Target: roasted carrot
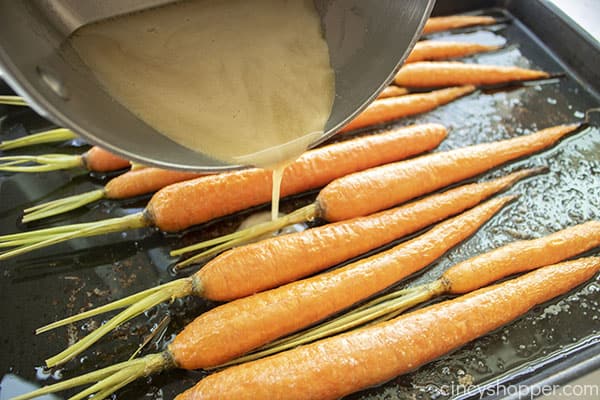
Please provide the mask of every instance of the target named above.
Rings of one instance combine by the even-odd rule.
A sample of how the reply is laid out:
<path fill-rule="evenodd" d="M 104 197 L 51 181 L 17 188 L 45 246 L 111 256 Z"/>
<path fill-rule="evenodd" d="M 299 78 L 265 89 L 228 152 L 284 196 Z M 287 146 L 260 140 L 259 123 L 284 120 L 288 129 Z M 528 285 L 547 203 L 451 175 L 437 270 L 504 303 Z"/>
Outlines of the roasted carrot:
<path fill-rule="evenodd" d="M 581 125 L 561 125 L 542 130 L 532 134 L 497 142 L 487 143 L 427 155 L 410 160 L 390 164 L 351 174 L 333 181 L 321 190 L 314 203 L 276 220 L 254 226 L 254 227 L 173 251 L 171 255 L 180 255 L 187 252 L 216 246 L 201 255 L 213 254 L 288 225 L 319 217 L 330 222 L 340 221 L 377 212 L 471 177 L 514 159 L 539 151 L 554 144 L 564 136 L 577 130 Z"/>
<path fill-rule="evenodd" d="M 549 78 L 551 75 L 544 71 L 528 69 L 511 66 L 504 66 L 473 64 L 458 62 L 443 62 L 418 62 L 407 64 L 400 69 L 395 78 L 395 82 L 398 86 L 425 88 L 464 85 L 494 85 L 504 83 L 542 79 Z"/>
<path fill-rule="evenodd" d="M 462 15 L 452 15 L 454 16 L 433 17 L 429 18 L 424 27 L 423 34 L 427 34 L 437 32 L 454 29 L 480 25 L 491 25 L 498 22 L 495 18 L 488 16 Z"/>
<path fill-rule="evenodd" d="M 286 338 L 281 339 L 264 347 L 259 351 L 229 362 L 227 365 L 250 361 L 342 332 L 373 321 L 380 321 L 394 318 L 404 311 L 433 298 L 445 294 L 464 294 L 481 288 L 504 277 L 560 262 L 594 248 L 600 246 L 600 221 L 593 221 L 568 228 L 550 235 L 537 239 L 514 242 L 457 264 L 445 271 L 440 278 L 432 282 L 408 289 L 399 290 L 377 298 L 358 308 L 327 322 Z"/>
<path fill-rule="evenodd" d="M 573 289 L 588 280 L 600 270 L 600 258 L 591 257 L 546 267 L 529 273 L 521 277 L 416 311 L 393 320 L 337 336 L 270 357 L 230 368 L 204 378 L 193 388 L 178 396 L 176 400 L 209 399 L 290 399 L 336 399 L 348 394 L 386 381 L 398 375 L 408 372 L 508 323 L 523 315 L 537 305 L 548 301 Z"/>
<path fill-rule="evenodd" d="M 24 210 L 23 222 L 26 223 L 64 213 L 91 203 L 104 198 L 109 199 L 124 199 L 151 193 L 156 191 L 171 184 L 197 178 L 208 174 L 169 170 L 147 167 L 133 169 L 110 180 L 103 188 L 37 205 Z"/>
<path fill-rule="evenodd" d="M 399 87 L 394 85 L 389 85 L 391 86 L 387 86 L 378 96 L 378 99 L 393 97 L 402 96 L 409 93 L 407 89 Z"/>
<path fill-rule="evenodd" d="M 326 225 L 302 232 L 267 239 L 260 242 L 235 248 L 210 261 L 200 270 L 191 277 L 168 283 L 97 308 L 56 322 L 39 329 L 40 333 L 96 315 L 124 307 L 129 307 L 113 319 L 128 320 L 161 302 L 179 297 L 194 295 L 217 301 L 228 301 L 279 286 L 310 275 L 381 246 L 476 205 L 486 198 L 522 179 L 545 170 L 544 167 L 519 171 L 501 178 L 481 183 L 465 185 L 440 194 L 436 194 L 410 204 L 369 216 L 334 224 Z M 111 322 L 95 330 L 96 339 L 108 333 Z M 139 306 L 140 301 L 146 302 L 145 309 Z M 155 300 L 151 304 L 147 300 L 149 295 Z"/>
<path fill-rule="evenodd" d="M 177 365 L 187 369 L 205 368 L 216 365 L 245 353 L 270 341 L 314 323 L 382 290 L 425 267 L 472 234 L 514 197 L 505 197 L 490 200 L 456 217 L 441 223 L 420 236 L 386 251 L 335 270 L 230 302 L 204 313 L 182 331 L 169 346 L 170 352 L 186 356 L 177 358 Z M 250 312 L 255 316 L 248 318 Z M 235 346 L 231 345 L 232 341 L 236 342 Z"/>
<path fill-rule="evenodd" d="M 75 139 L 76 135 L 70 130 L 61 128 L 46 131 L 28 135 L 19 138 L 0 142 L 0 150 L 11 150 L 28 146 L 47 143 L 51 143 Z"/>
<path fill-rule="evenodd" d="M 76 168 L 83 168 L 91 171 L 102 172 L 114 171 L 130 167 L 130 162 L 97 146 L 94 146 L 81 155 L 55 154 L 49 154 L 37 156 L 10 156 L 0 157 L 0 171 L 21 172 L 44 172 Z M 26 165 L 34 162 L 35 165 Z"/>
<path fill-rule="evenodd" d="M 561 125 L 541 130 L 532 134 L 496 142 L 486 143 L 428 155 L 403 162 L 399 162 L 370 169 L 361 173 L 357 173 L 335 180 L 321 191 L 317 199 L 318 207 L 321 211 L 320 215 L 329 221 L 337 221 L 368 214 L 394 205 L 471 177 L 511 160 L 531 154 L 551 146 L 563 137 L 580 128 L 580 123 L 570 125 Z M 371 190 L 360 190 L 361 185 L 367 185 Z"/>
<path fill-rule="evenodd" d="M 113 375 L 113 380 L 129 382 L 147 374 L 173 367 L 188 369 L 206 368 L 226 361 L 287 333 L 295 331 L 349 306 L 393 284 L 397 281 L 423 268 L 473 233 L 509 201 L 512 197 L 491 200 L 447 221 L 441 223 L 422 235 L 382 253 L 348 265 L 333 271 L 230 302 L 214 308 L 197 318 L 178 334 L 164 353 L 144 358 L 145 362 L 140 366 L 139 360 L 118 364 L 111 368 L 103 370 L 75 379 L 78 385 L 89 382 L 91 377 Z M 47 360 L 47 365 L 55 365 L 80 352 L 79 346 L 85 339 L 68 349 L 67 354 L 62 354 Z M 104 392 L 107 388 L 98 386 L 84 393 Z M 70 383 L 66 381 L 59 387 L 63 389 Z"/>
<path fill-rule="evenodd" d="M 113 171 L 126 168 L 130 166 L 130 161 L 124 159 L 112 153 L 97 146 L 94 146 L 81 156 L 82 162 L 82 167 L 92 171 L 104 172 L 109 171 Z"/>
<path fill-rule="evenodd" d="M 422 61 L 431 61 L 444 60 L 462 57 L 478 53 L 494 51 L 499 49 L 503 46 L 491 45 L 486 45 L 475 43 L 457 42 L 445 41 L 425 40 L 417 42 L 405 62 L 406 63 L 412 63 Z"/>
<path fill-rule="evenodd" d="M 377 124 L 383 123 L 408 116 L 426 112 L 473 92 L 476 88 L 473 86 L 463 86 L 437 90 L 426 93 L 419 93 L 381 99 L 377 99 L 372 103 L 361 113 L 343 128 L 339 132 L 345 132 Z"/>
<path fill-rule="evenodd" d="M 271 172 L 259 169 L 249 169 L 209 176 L 167 186 L 155 194 L 144 211 L 124 217 L 95 222 L 72 225 L 10 235 L 0 236 L 0 247 L 23 246 L 0 255 L 0 259 L 74 238 L 151 226 L 155 226 L 164 231 L 176 231 L 256 205 L 268 202 L 271 198 Z M 418 154 L 436 147 L 447 135 L 446 129 L 438 124 L 425 124 L 392 130 L 382 134 L 366 136 L 334 144 L 309 151 L 287 167 L 284 174 L 281 190 L 282 197 L 320 187 L 341 176 Z"/>

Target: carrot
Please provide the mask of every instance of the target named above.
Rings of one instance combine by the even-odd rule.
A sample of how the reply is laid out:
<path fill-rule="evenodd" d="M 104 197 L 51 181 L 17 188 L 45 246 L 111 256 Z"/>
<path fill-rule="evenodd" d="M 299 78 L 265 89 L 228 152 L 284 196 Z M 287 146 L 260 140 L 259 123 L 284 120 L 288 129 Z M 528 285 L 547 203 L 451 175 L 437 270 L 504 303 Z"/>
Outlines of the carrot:
<path fill-rule="evenodd" d="M 10 150 L 40 144 L 57 142 L 75 139 L 76 135 L 70 130 L 62 128 L 58 128 L 29 135 L 15 139 L 7 140 L 0 142 L 0 150 Z"/>
<path fill-rule="evenodd" d="M 224 304 L 202 315 L 184 329 L 169 346 L 171 353 L 182 355 L 176 358 L 177 365 L 189 369 L 204 368 L 219 364 L 284 335 L 309 325 L 337 312 L 391 285 L 405 277 L 420 270 L 472 234 L 514 197 L 505 197 L 491 200 L 447 221 L 441 223 L 422 235 L 384 252 L 333 271 Z"/>
<path fill-rule="evenodd" d="M 110 180 L 103 188 L 37 205 L 24 210 L 24 215 L 22 221 L 26 223 L 61 214 L 86 205 L 101 199 L 124 199 L 154 192 L 168 185 L 175 183 L 193 179 L 207 175 L 207 174 L 167 170 L 156 168 L 147 167 L 145 168 L 133 168 L 129 171 Z"/>
<path fill-rule="evenodd" d="M 433 17 L 429 18 L 424 27 L 423 34 L 433 33 L 448 30 L 479 25 L 491 25 L 498 22 L 495 18 L 488 16 L 460 15 L 455 15 L 453 16 Z"/>
<path fill-rule="evenodd" d="M 481 144 L 423 156 L 415 159 L 370 169 L 361 173 L 356 173 L 334 181 L 322 190 L 317 198 L 317 203 L 323 217 L 329 221 L 336 221 L 368 214 L 408 200 L 451 184 L 474 176 L 511 160 L 528 155 L 553 145 L 563 137 L 578 129 L 581 125 L 574 124 L 570 125 L 561 125 L 545 129 L 532 134 L 501 141 Z M 361 186 L 368 185 L 371 190 L 360 190 Z"/>
<path fill-rule="evenodd" d="M 394 318 L 406 310 L 444 294 L 462 294 L 474 291 L 502 278 L 559 262 L 571 257 L 600 246 L 600 221 L 592 221 L 569 228 L 538 239 L 514 242 L 457 264 L 445 271 L 440 278 L 430 283 L 407 289 L 396 291 L 376 299 L 348 313 L 315 327 L 272 343 L 256 352 L 232 361 L 225 365 L 236 364 L 253 360 L 345 331 L 375 320 L 380 321 Z"/>
<path fill-rule="evenodd" d="M 0 247 L 21 246 L 16 249 L 0 254 L 1 259 L 74 238 L 90 236 L 136 228 L 155 226 L 164 231 L 176 231 L 256 205 L 268 202 L 271 198 L 272 174 L 268 171 L 256 169 L 238 171 L 208 176 L 167 186 L 155 194 L 144 211 L 132 215 L 95 222 L 71 225 L 9 235 L 0 236 Z M 436 147 L 447 135 L 446 129 L 438 124 L 426 124 L 392 130 L 383 134 L 367 136 L 333 144 L 307 152 L 285 169 L 281 190 L 282 197 L 320 187 L 340 176 L 415 155 Z"/>
<path fill-rule="evenodd" d="M 397 74 L 394 81 L 398 86 L 424 88 L 463 85 L 492 85 L 520 81 L 535 80 L 549 78 L 551 75 L 544 71 L 528 69 L 511 66 L 505 66 L 470 64 L 459 62 L 417 62 L 404 65 Z"/>
<path fill-rule="evenodd" d="M 475 90 L 475 86 L 463 86 L 437 90 L 427 93 L 408 94 L 403 96 L 378 99 L 372 103 L 361 113 L 348 124 L 339 131 L 344 132 L 390 121 L 408 116 L 426 112 L 473 92 Z"/>
<path fill-rule="evenodd" d="M 395 97 L 402 96 L 409 93 L 407 89 L 399 87 L 394 85 L 389 85 L 391 86 L 387 86 L 378 96 L 378 99 L 386 98 L 391 97 Z"/>
<path fill-rule="evenodd" d="M 285 226 L 316 218 L 320 218 L 330 222 L 334 222 L 371 214 L 415 198 L 476 175 L 514 159 L 537 152 L 554 144 L 563 137 L 577 130 L 581 125 L 574 124 L 551 127 L 532 134 L 501 141 L 481 144 L 423 156 L 410 160 L 390 164 L 351 174 L 333 181 L 321 190 L 315 202 L 288 215 L 273 221 L 257 225 L 251 228 L 172 251 L 171 255 L 180 255 L 186 252 L 216 246 L 200 254 L 204 255 L 213 254 Z"/>
<path fill-rule="evenodd" d="M 130 166 L 130 161 L 124 159 L 112 153 L 97 146 L 94 146 L 81 156 L 82 160 L 82 167 L 92 171 L 102 172 L 111 171 L 127 168 Z"/>
<path fill-rule="evenodd" d="M 328 316 L 393 284 L 397 281 L 423 268 L 472 234 L 506 204 L 512 197 L 491 200 L 447 221 L 441 223 L 422 235 L 382 253 L 348 265 L 333 271 L 230 302 L 214 308 L 198 317 L 179 333 L 164 353 L 146 357 L 146 362 L 139 366 L 139 360 L 118 364 L 108 369 L 116 382 L 128 381 L 168 368 L 199 369 L 219 364 L 287 333 L 292 332 Z M 79 384 L 89 382 L 89 375 L 108 377 L 105 369 L 74 379 Z M 54 365 L 65 361 L 64 354 L 47 360 L 47 365 Z M 109 389 L 97 386 L 90 391 L 84 391 L 81 396 L 97 392 L 103 393 Z M 80 342 L 69 349 L 68 355 L 73 357 Z M 64 389 L 70 382 L 66 380 L 60 388 Z"/>
<path fill-rule="evenodd" d="M 417 42 L 405 62 L 406 63 L 411 63 L 421 61 L 432 61 L 463 57 L 477 53 L 494 51 L 499 49 L 503 46 L 491 45 L 486 45 L 474 43 L 427 40 Z"/>
<path fill-rule="evenodd" d="M 177 400 L 204 399 L 290 399 L 336 399 L 348 394 L 386 381 L 398 375 L 408 372 L 504 325 L 520 317 L 537 305 L 548 301 L 571 290 L 588 280 L 600 270 L 600 258 L 592 257 L 546 267 L 529 273 L 521 277 L 451 300 L 430 306 L 393 320 L 334 337 L 270 357 L 227 369 L 202 379 L 195 387 L 178 396 Z"/>
<path fill-rule="evenodd" d="M 305 231 L 267 239 L 257 243 L 235 248 L 210 261 L 200 270 L 191 277 L 168 283 L 42 327 L 35 332 L 40 333 L 109 311 L 125 307 L 129 307 L 112 320 L 123 320 L 132 318 L 163 301 L 186 296 L 199 296 L 215 301 L 229 301 L 279 286 L 310 275 L 393 241 L 476 205 L 488 197 L 510 186 L 519 180 L 545 170 L 545 167 L 519 171 L 488 182 L 465 185 L 440 194 L 433 195 L 410 204 L 369 216 L 335 224 L 326 225 Z M 95 330 L 96 339 L 108 333 L 111 322 Z M 151 295 L 154 300 L 143 308 L 138 305 Z"/>
<path fill-rule="evenodd" d="M 44 172 L 77 168 L 83 168 L 91 171 L 102 172 L 114 171 L 130 167 L 130 162 L 97 146 L 94 146 L 81 155 L 55 154 L 49 154 L 37 156 L 10 156 L 0 157 L 0 171 L 19 172 Z M 30 163 L 34 163 L 38 165 L 25 165 Z"/>
<path fill-rule="evenodd" d="M 27 104 L 20 96 L 6 95 L 0 95 L 0 104 L 16 106 L 27 106 Z"/>

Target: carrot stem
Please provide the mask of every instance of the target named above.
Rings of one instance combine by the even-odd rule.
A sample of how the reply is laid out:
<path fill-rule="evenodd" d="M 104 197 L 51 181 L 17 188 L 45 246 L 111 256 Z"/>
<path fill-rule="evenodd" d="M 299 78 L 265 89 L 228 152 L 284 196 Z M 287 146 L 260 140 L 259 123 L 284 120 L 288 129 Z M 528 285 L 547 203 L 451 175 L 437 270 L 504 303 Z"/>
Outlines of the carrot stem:
<path fill-rule="evenodd" d="M 6 95 L 0 95 L 0 104 L 18 106 L 27 106 L 27 104 L 20 96 Z"/>
<path fill-rule="evenodd" d="M 37 205 L 24 210 L 24 215 L 22 219 L 22 223 L 26 223 L 46 218 L 64 213 L 78 208 L 104 198 L 106 193 L 104 189 L 99 189 L 88 192 L 71 196 L 64 198 Z"/>
<path fill-rule="evenodd" d="M 259 224 L 230 234 L 182 248 L 174 250 L 170 252 L 170 256 L 178 256 L 188 252 L 203 249 L 212 246 L 212 248 L 176 264 L 175 270 L 189 265 L 200 259 L 219 253 L 225 250 L 241 244 L 246 243 L 255 238 L 280 229 L 286 226 L 302 222 L 313 219 L 317 216 L 318 210 L 316 204 L 310 204 L 278 219 Z"/>
<path fill-rule="evenodd" d="M 28 238 L 35 238 L 46 237 L 54 235 L 66 233 L 78 229 L 84 229 L 96 223 L 94 222 L 90 222 L 88 223 L 83 223 L 60 226 L 49 228 L 41 229 L 33 231 L 17 233 L 9 234 L 4 235 L 0 236 L 0 245 L 5 242 L 12 240 L 16 240 Z"/>
<path fill-rule="evenodd" d="M 144 214 L 141 212 L 122 217 L 113 218 L 97 222 L 70 225 L 36 231 L 0 236 L 0 247 L 16 247 L 15 249 L 0 253 L 0 261 L 38 249 L 66 241 L 72 239 L 99 235 L 117 232 L 132 229 L 141 228 L 149 226 L 149 221 Z"/>
<path fill-rule="evenodd" d="M 117 364 L 86 374 L 51 385 L 36 390 L 13 398 L 12 400 L 25 400 L 91 383 L 97 381 L 99 381 L 94 385 L 95 391 L 90 392 L 88 389 L 79 394 L 70 399 L 79 399 L 95 392 L 99 395 L 107 396 L 107 391 L 112 390 L 109 394 L 130 382 L 136 379 L 159 372 L 172 366 L 172 362 L 170 356 L 165 353 L 147 355 L 140 359 L 131 360 Z M 114 377 L 118 377 L 118 380 L 112 379 Z M 95 395 L 93 399 L 99 399 Z"/>
<path fill-rule="evenodd" d="M 37 329 L 35 333 L 40 334 L 62 326 L 66 325 L 94 316 L 104 313 L 127 307 L 151 295 L 176 285 L 180 280 L 177 280 L 142 291 L 99 307 L 95 308 L 49 324 Z"/>
<path fill-rule="evenodd" d="M 47 154 L 40 156 L 10 156 L 0 157 L 0 171 L 13 172 L 44 172 L 83 167 L 81 155 L 51 154 Z M 26 165 L 32 163 L 37 164 L 38 165 Z"/>
<path fill-rule="evenodd" d="M 76 135 L 70 130 L 63 128 L 57 128 L 59 129 L 54 129 L 29 135 L 15 139 L 2 141 L 0 144 L 0 150 L 9 150 L 40 144 L 57 142 L 75 139 Z"/>
<path fill-rule="evenodd" d="M 160 287 L 153 293 L 143 298 L 139 299 L 139 294 L 131 297 L 136 297 L 136 301 L 125 310 L 114 317 L 73 345 L 69 347 L 60 353 L 46 360 L 46 366 L 52 367 L 63 363 L 71 359 L 87 349 L 116 327 L 134 318 L 149 309 L 165 301 L 186 296 L 192 293 L 193 289 L 191 279 L 180 279 Z"/>

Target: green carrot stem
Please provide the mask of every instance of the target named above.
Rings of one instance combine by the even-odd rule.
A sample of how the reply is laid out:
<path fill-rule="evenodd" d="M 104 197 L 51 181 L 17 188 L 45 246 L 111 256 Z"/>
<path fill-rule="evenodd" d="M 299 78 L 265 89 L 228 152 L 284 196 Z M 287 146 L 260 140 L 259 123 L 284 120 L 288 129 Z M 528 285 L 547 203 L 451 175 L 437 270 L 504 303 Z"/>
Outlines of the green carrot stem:
<path fill-rule="evenodd" d="M 0 171 L 13 172 L 44 172 L 68 169 L 79 167 L 83 167 L 83 158 L 79 155 L 55 154 L 45 154 L 47 155 L 35 156 L 10 156 L 0 157 Z M 37 165 L 26 165 L 32 163 Z"/>
<path fill-rule="evenodd" d="M 179 280 L 154 287 L 134 294 L 99 307 L 77 314 L 49 324 L 37 329 L 35 334 L 40 334 L 62 326 L 66 325 L 94 316 L 130 306 L 147 297 L 176 284 Z"/>
<path fill-rule="evenodd" d="M 173 363 L 171 357 L 168 353 L 160 353 L 158 354 L 152 354 L 139 359 L 135 359 L 120 363 L 86 374 L 35 390 L 31 392 L 15 397 L 11 400 L 27 400 L 44 395 L 61 391 L 98 381 L 99 382 L 93 385 L 95 391 L 91 392 L 88 390 L 83 391 L 84 395 L 76 395 L 71 399 L 79 399 L 85 397 L 90 394 L 96 393 L 105 397 L 122 387 L 136 379 L 150 375 L 173 367 Z M 106 394 L 107 390 L 112 390 L 110 393 Z"/>
<path fill-rule="evenodd" d="M 0 242 L 5 242 L 11 240 L 16 240 L 28 238 L 37 238 L 60 234 L 69 232 L 73 232 L 74 230 L 83 229 L 94 225 L 97 222 L 91 222 L 87 223 L 81 223 L 48 228 L 41 229 L 33 231 L 17 233 L 13 234 L 8 234 L 0 236 Z"/>
<path fill-rule="evenodd" d="M 59 199 L 38 205 L 24 210 L 24 214 L 22 222 L 26 223 L 58 215 L 76 209 L 104 198 L 106 193 L 104 189 L 100 189 Z"/>
<path fill-rule="evenodd" d="M 170 256 L 178 256 L 188 252 L 198 250 L 212 246 L 219 245 L 181 262 L 174 267 L 177 269 L 189 265 L 199 259 L 213 255 L 236 246 L 250 241 L 267 233 L 277 231 L 283 227 L 313 219 L 317 216 L 317 205 L 311 204 L 275 220 L 255 225 L 255 226 L 213 239 L 182 248 L 174 250 L 170 252 Z"/>
<path fill-rule="evenodd" d="M 34 145 L 47 143 L 51 143 L 69 140 L 71 140 L 77 137 L 72 131 L 64 128 L 58 128 L 25 136 L 20 138 L 4 141 L 0 143 L 0 150 L 10 150 Z"/>
<path fill-rule="evenodd" d="M 10 105 L 17 106 L 27 106 L 27 104 L 20 96 L 6 95 L 0 95 L 0 104 Z"/>
<path fill-rule="evenodd" d="M 162 289 L 139 300 L 92 332 L 76 343 L 55 356 L 46 360 L 47 367 L 52 367 L 68 361 L 87 349 L 112 330 L 124 323 L 141 314 L 147 310 L 165 301 L 186 296 L 192 293 L 193 289 L 191 279 L 182 279 L 173 282 L 168 286 L 163 286 Z"/>
<path fill-rule="evenodd" d="M 127 230 L 146 227 L 150 226 L 150 221 L 146 218 L 143 212 L 139 212 L 131 215 L 90 223 L 73 225 L 47 229 L 36 232 L 27 232 L 36 239 L 26 244 L 19 246 L 12 250 L 0 253 L 0 260 L 4 260 L 19 255 L 27 253 L 34 250 L 43 248 L 72 239 L 94 236 Z M 16 234 L 0 237 L 0 246 L 5 242 L 9 242 L 12 240 L 18 240 L 24 237 L 28 237 L 27 233 L 23 234 Z M 64 231 L 57 234 L 48 232 L 53 229 Z"/>

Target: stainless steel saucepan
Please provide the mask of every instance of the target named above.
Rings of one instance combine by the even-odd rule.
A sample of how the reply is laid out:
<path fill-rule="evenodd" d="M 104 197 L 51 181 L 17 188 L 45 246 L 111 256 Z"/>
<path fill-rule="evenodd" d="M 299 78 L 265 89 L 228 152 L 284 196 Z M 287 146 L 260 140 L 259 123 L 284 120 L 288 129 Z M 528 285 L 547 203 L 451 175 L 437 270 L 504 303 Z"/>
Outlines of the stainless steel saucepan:
<path fill-rule="evenodd" d="M 92 74 L 67 43 L 68 36 L 84 25 L 104 19 L 169 3 L 174 0 L 0 0 L 0 70 L 4 78 L 37 112 L 61 126 L 69 128 L 89 140 L 129 159 L 145 164 L 168 168 L 204 171 L 216 171 L 235 167 L 185 148 L 162 135 L 135 116 L 102 89 Z M 326 125 L 326 132 L 320 141 L 325 140 L 365 107 L 391 80 L 417 39 L 434 4 L 434 0 L 314 0 L 321 17 L 330 52 L 331 62 L 336 74 L 336 94 L 331 115 Z"/>

